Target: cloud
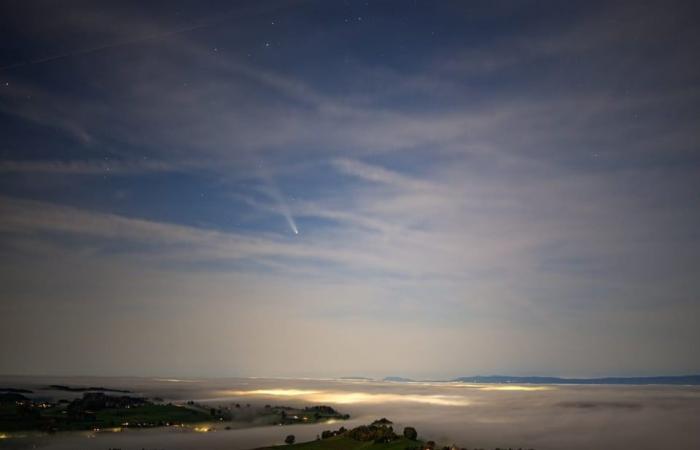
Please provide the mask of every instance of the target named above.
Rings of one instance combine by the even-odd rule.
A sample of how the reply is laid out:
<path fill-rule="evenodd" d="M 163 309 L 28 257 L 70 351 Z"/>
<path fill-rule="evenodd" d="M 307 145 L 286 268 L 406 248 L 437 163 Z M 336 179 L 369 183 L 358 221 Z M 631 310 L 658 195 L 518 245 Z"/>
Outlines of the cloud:
<path fill-rule="evenodd" d="M 8 160 L 0 161 L 0 172 L 13 173 L 24 173 L 78 175 L 132 174 L 137 174 L 153 172 L 171 172 L 197 168 L 196 164 L 185 164 L 181 163 L 177 166 L 163 161 L 142 160 L 134 162 L 105 159 L 96 161 L 92 160 L 54 161 L 49 160 L 37 161 L 28 161 Z"/>
<path fill-rule="evenodd" d="M 362 179 L 368 181 L 395 186 L 402 189 L 421 190 L 431 189 L 435 186 L 417 179 L 414 179 L 390 170 L 384 168 L 363 163 L 357 160 L 343 159 L 338 159 L 333 161 L 333 165 L 339 170 L 345 173 Z"/>

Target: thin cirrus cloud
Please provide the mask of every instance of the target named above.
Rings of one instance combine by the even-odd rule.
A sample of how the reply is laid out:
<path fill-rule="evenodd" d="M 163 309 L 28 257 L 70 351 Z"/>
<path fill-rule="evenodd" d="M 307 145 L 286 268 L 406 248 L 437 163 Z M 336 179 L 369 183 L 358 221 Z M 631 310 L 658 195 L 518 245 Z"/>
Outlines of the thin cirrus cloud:
<path fill-rule="evenodd" d="M 0 161 L 0 172 L 15 173 L 56 174 L 71 175 L 102 175 L 106 173 L 125 174 L 135 174 L 151 172 L 171 172 L 184 170 L 186 164 L 174 165 L 167 162 L 144 160 L 133 162 L 127 162 L 106 159 L 102 161 L 92 161 L 88 160 L 56 161 L 49 160 L 39 161 L 31 161 L 11 160 Z M 197 168 L 196 164 L 188 164 L 191 169 Z"/>

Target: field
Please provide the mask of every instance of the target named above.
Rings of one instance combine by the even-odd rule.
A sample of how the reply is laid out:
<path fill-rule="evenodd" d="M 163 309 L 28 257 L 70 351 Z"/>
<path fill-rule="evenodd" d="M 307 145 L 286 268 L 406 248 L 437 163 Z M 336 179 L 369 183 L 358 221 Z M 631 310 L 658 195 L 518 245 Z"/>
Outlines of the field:
<path fill-rule="evenodd" d="M 105 409 L 96 412 L 94 420 L 82 420 L 74 418 L 68 418 L 64 408 L 59 406 L 22 413 L 13 405 L 4 405 L 0 410 L 0 431 L 41 430 L 77 430 L 126 426 L 133 427 L 147 427 L 162 426 L 168 424 L 205 422 L 212 420 L 211 416 L 204 412 L 189 408 L 172 405 L 163 405 L 150 404 L 137 407 Z"/>
<path fill-rule="evenodd" d="M 46 431 L 87 430 L 118 427 L 141 428 L 212 422 L 220 423 L 225 427 L 246 426 L 305 424 L 318 423 L 349 418 L 348 414 L 343 414 L 328 406 L 321 405 L 302 408 L 266 405 L 262 407 L 236 403 L 229 405 L 200 404 L 190 400 L 182 405 L 155 403 L 145 398 L 124 395 L 114 396 L 98 392 L 84 392 L 82 398 L 72 400 L 44 401 L 33 401 L 13 391 L 0 395 L 0 431 Z"/>
<path fill-rule="evenodd" d="M 97 423 L 103 426 L 118 426 L 123 423 L 129 423 L 129 427 L 141 423 L 150 426 L 161 425 L 165 423 L 187 423 L 211 421 L 212 417 L 205 412 L 180 406 L 151 404 L 133 408 L 108 409 L 97 412 Z"/>

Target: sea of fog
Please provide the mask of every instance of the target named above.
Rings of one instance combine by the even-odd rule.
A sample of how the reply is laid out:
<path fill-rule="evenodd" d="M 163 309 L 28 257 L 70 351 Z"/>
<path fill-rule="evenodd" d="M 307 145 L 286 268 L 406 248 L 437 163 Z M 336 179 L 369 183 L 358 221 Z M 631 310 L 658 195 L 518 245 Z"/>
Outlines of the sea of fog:
<path fill-rule="evenodd" d="M 329 404 L 352 415 L 351 421 L 333 424 L 278 426 L 225 430 L 225 424 L 214 424 L 215 430 L 206 433 L 176 427 L 115 432 L 67 432 L 51 435 L 33 434 L 0 436 L 0 448 L 63 450 L 151 449 L 174 450 L 223 450 L 248 449 L 281 443 L 287 434 L 295 434 L 298 442 L 315 438 L 322 430 L 361 424 L 383 417 L 391 419 L 398 430 L 407 425 L 416 427 L 422 439 L 469 448 L 533 448 L 541 450 L 634 450 L 667 448 L 700 449 L 700 387 L 684 386 L 630 386 L 474 385 L 450 383 L 396 383 L 358 380 L 234 379 L 193 379 L 187 380 L 132 378 L 71 378 L 11 377 L 0 377 L 0 387 L 31 388 L 37 398 L 68 398 L 82 394 L 45 390 L 46 385 L 97 386 L 130 390 L 138 394 L 176 402 L 193 401 L 221 405 L 236 403 L 287 405 Z"/>

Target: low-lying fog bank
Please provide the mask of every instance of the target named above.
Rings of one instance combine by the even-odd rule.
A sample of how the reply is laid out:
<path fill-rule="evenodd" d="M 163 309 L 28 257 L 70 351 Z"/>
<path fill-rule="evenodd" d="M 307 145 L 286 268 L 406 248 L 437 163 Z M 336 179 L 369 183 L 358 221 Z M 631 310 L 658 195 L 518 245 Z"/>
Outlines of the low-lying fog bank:
<path fill-rule="evenodd" d="M 31 388 L 34 397 L 70 398 L 81 394 L 46 390 L 47 385 L 94 386 L 131 390 L 135 393 L 177 402 L 190 400 L 220 404 L 240 402 L 262 405 L 269 403 L 280 405 L 329 404 L 353 416 L 346 426 L 364 423 L 380 417 L 392 418 L 398 428 L 408 425 L 415 426 L 422 438 L 469 448 L 522 447 L 543 450 L 597 450 L 679 448 L 700 448 L 700 388 L 677 386 L 619 386 L 475 385 L 451 383 L 396 383 L 342 380 L 282 380 L 260 379 L 174 380 L 133 378 L 76 378 L 0 377 L 0 387 Z M 202 433 L 176 428 L 124 431 L 117 433 L 63 433 L 0 439 L 0 447 L 18 449 L 28 448 L 105 450 L 109 448 L 136 449 L 192 450 L 247 449 L 281 442 L 287 434 L 295 434 L 298 442 L 315 438 L 323 429 L 338 428 L 337 424 L 322 424 L 226 430 L 220 424 L 214 432 Z"/>

